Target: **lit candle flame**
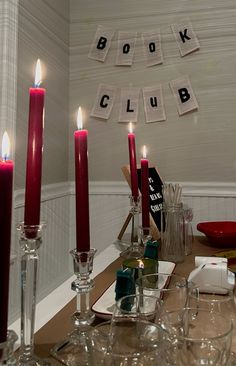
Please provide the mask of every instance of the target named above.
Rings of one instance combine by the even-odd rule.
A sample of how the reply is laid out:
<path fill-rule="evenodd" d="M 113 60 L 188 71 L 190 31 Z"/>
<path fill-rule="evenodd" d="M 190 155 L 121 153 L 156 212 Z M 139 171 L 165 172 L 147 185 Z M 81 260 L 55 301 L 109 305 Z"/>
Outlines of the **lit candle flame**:
<path fill-rule="evenodd" d="M 133 126 L 131 121 L 129 124 L 129 132 L 132 133 L 133 133 Z"/>
<path fill-rule="evenodd" d="M 144 268 L 144 264 L 142 260 L 140 259 L 138 259 L 138 267 L 142 269 Z"/>
<path fill-rule="evenodd" d="M 10 142 L 9 137 L 6 131 L 5 131 L 3 135 L 2 142 L 2 158 L 3 160 L 7 160 L 9 158 L 10 152 Z"/>
<path fill-rule="evenodd" d="M 147 155 L 147 150 L 146 145 L 144 145 L 142 151 L 143 158 L 146 159 Z"/>
<path fill-rule="evenodd" d="M 83 129 L 82 116 L 82 112 L 81 107 L 79 107 L 77 115 L 77 126 L 79 130 Z"/>
<path fill-rule="evenodd" d="M 36 64 L 35 75 L 35 81 L 34 83 L 35 87 L 39 87 L 42 81 L 41 72 L 41 68 L 40 59 L 38 59 Z"/>

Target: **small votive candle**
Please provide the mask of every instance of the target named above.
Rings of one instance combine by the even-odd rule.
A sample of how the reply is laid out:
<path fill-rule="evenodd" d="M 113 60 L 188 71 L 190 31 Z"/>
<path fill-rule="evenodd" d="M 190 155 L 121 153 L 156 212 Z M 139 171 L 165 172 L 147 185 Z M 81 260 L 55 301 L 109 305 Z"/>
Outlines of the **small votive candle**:
<path fill-rule="evenodd" d="M 133 277 L 135 281 L 142 276 L 148 274 L 156 273 L 158 270 L 158 264 L 157 260 L 152 259 L 148 258 L 138 258 L 140 259 L 134 258 L 131 258 L 124 260 L 122 264 L 124 270 L 125 269 L 127 268 L 131 270 Z"/>

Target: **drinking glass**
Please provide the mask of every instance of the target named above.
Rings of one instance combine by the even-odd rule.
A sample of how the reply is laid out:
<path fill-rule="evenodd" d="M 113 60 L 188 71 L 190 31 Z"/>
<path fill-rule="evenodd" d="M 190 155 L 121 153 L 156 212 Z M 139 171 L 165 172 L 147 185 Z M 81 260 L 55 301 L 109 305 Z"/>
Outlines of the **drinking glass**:
<path fill-rule="evenodd" d="M 120 322 L 121 320 L 132 319 L 138 320 L 155 321 L 156 317 L 160 311 L 160 301 L 157 297 L 148 295 L 140 294 L 134 294 L 132 295 L 128 295 L 123 297 L 116 302 L 112 317 L 112 324 L 115 324 L 115 322 Z"/>
<path fill-rule="evenodd" d="M 183 239 L 184 241 L 185 255 L 188 255 L 192 253 L 192 247 L 194 238 L 193 234 L 193 230 L 191 222 L 193 218 L 193 209 L 185 205 L 183 207 L 184 225 L 183 232 L 184 230 Z"/>
<path fill-rule="evenodd" d="M 164 204 L 161 213 L 161 259 L 166 261 L 170 261 L 175 263 L 179 263 L 184 261 L 185 256 L 184 239 L 184 233 L 183 229 L 184 227 L 184 223 L 183 206 L 181 202 L 177 204 L 170 204 L 168 205 Z"/>
<path fill-rule="evenodd" d="M 181 366 L 196 366 L 205 365 L 224 366 L 229 365 L 231 342 L 233 325 L 230 319 L 217 312 L 198 308 L 186 308 L 162 314 L 161 319 L 161 326 L 165 332 L 164 351 L 163 353 L 164 357 L 163 364 L 170 366 L 176 365 Z"/>
<path fill-rule="evenodd" d="M 215 311 L 219 312 L 224 316 L 231 320 L 233 324 L 232 341 L 231 362 L 236 365 L 236 299 L 235 288 L 231 289 L 220 287 L 214 286 L 214 288 L 209 284 L 204 284 L 204 291 L 191 291 L 190 289 L 189 296 L 189 307 L 195 307 L 209 310 L 210 311 Z"/>
<path fill-rule="evenodd" d="M 160 365 L 163 366 L 162 361 L 163 357 L 161 353 L 162 351 L 162 344 L 163 332 L 160 327 L 153 323 L 136 318 L 119 318 L 119 321 L 114 322 L 112 321 L 102 323 L 96 326 L 92 332 L 90 337 L 91 345 L 91 356 L 90 365 L 95 366 L 99 365 L 104 366 L 156 366 Z"/>
<path fill-rule="evenodd" d="M 160 313 L 164 311 L 170 311 L 174 309 L 180 309 L 187 306 L 188 298 L 188 294 L 189 288 L 194 289 L 194 283 L 188 282 L 186 278 L 175 274 L 161 273 L 153 273 L 155 274 L 144 275 L 136 280 L 136 289 L 137 293 L 150 296 L 154 296 L 159 299 Z"/>

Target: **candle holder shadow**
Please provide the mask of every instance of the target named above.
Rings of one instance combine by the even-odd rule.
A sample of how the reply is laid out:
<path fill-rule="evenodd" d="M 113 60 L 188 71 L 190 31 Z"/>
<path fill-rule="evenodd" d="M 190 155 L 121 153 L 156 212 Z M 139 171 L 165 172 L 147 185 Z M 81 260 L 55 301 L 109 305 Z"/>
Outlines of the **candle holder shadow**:
<path fill-rule="evenodd" d="M 129 214 L 131 222 L 131 242 L 128 248 L 122 252 L 121 253 L 120 255 L 124 258 L 139 258 L 143 257 L 144 249 L 143 243 L 140 236 L 139 216 L 140 212 L 140 197 L 130 196 L 130 209 Z"/>
<path fill-rule="evenodd" d="M 42 223 L 39 225 L 24 225 L 24 223 L 20 223 L 16 226 L 19 233 L 19 241 L 22 252 L 21 261 L 21 342 L 20 353 L 17 365 L 32 366 L 45 366 L 50 365 L 50 363 L 38 357 L 34 354 L 34 339 L 35 317 L 36 300 L 37 280 L 37 273 L 39 257 L 38 250 L 42 244 L 42 231 L 46 224 Z"/>
<path fill-rule="evenodd" d="M 67 337 L 67 338 L 53 347 L 50 352 L 53 357 L 66 365 L 80 366 L 84 365 L 85 366 L 90 364 L 90 352 L 89 354 L 90 346 L 89 335 L 92 328 L 91 323 L 94 321 L 95 315 L 90 308 L 90 292 L 94 286 L 94 281 L 90 278 L 93 268 L 93 262 L 96 251 L 96 249 L 91 249 L 87 252 L 79 252 L 73 249 L 70 253 L 73 258 L 74 271 L 76 278 L 71 285 L 72 290 L 76 292 L 77 296 L 77 308 L 72 317 L 74 329 Z"/>

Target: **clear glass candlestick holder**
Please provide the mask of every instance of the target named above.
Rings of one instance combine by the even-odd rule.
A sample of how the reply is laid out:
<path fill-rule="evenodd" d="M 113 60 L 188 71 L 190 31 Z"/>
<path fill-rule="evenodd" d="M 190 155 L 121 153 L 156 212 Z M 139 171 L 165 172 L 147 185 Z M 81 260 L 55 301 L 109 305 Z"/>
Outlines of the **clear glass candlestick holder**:
<path fill-rule="evenodd" d="M 93 268 L 93 262 L 96 251 L 96 249 L 92 249 L 87 252 L 78 252 L 77 250 L 73 250 L 70 252 L 73 259 L 74 271 L 76 278 L 71 285 L 71 289 L 76 292 L 76 310 L 72 316 L 73 330 L 67 337 L 67 338 L 52 348 L 51 353 L 53 357 L 66 365 L 81 366 L 90 365 L 90 343 L 89 338 L 92 327 L 91 325 L 96 315 L 91 311 L 90 304 L 90 292 L 94 286 L 94 281 L 90 278 Z"/>
<path fill-rule="evenodd" d="M 145 248 L 148 241 L 152 241 L 153 240 L 152 236 L 151 229 L 150 227 L 145 227 L 141 226 L 139 227 L 140 235 L 140 239 L 141 245 Z"/>
<path fill-rule="evenodd" d="M 11 330 L 8 330 L 7 335 L 7 340 L 4 342 L 0 343 L 0 366 L 5 365 L 12 366 L 17 364 L 16 361 L 16 359 L 14 353 L 14 345 L 18 337 L 17 336 L 15 332 Z"/>
<path fill-rule="evenodd" d="M 28 366 L 45 366 L 50 365 L 50 363 L 38 357 L 34 354 L 34 340 L 35 318 L 36 303 L 37 283 L 37 276 L 39 256 L 38 250 L 42 244 L 42 231 L 46 224 L 44 223 L 37 225 L 24 225 L 24 223 L 20 223 L 16 226 L 19 232 L 19 241 L 22 252 L 21 259 L 21 341 L 20 354 L 17 365 Z"/>
<path fill-rule="evenodd" d="M 130 204 L 131 226 L 131 242 L 128 248 L 122 252 L 121 253 L 120 255 L 125 258 L 141 258 L 143 255 L 144 251 L 144 247 L 141 239 L 140 232 L 139 220 L 140 212 L 140 197 L 132 196 L 130 196 Z"/>

